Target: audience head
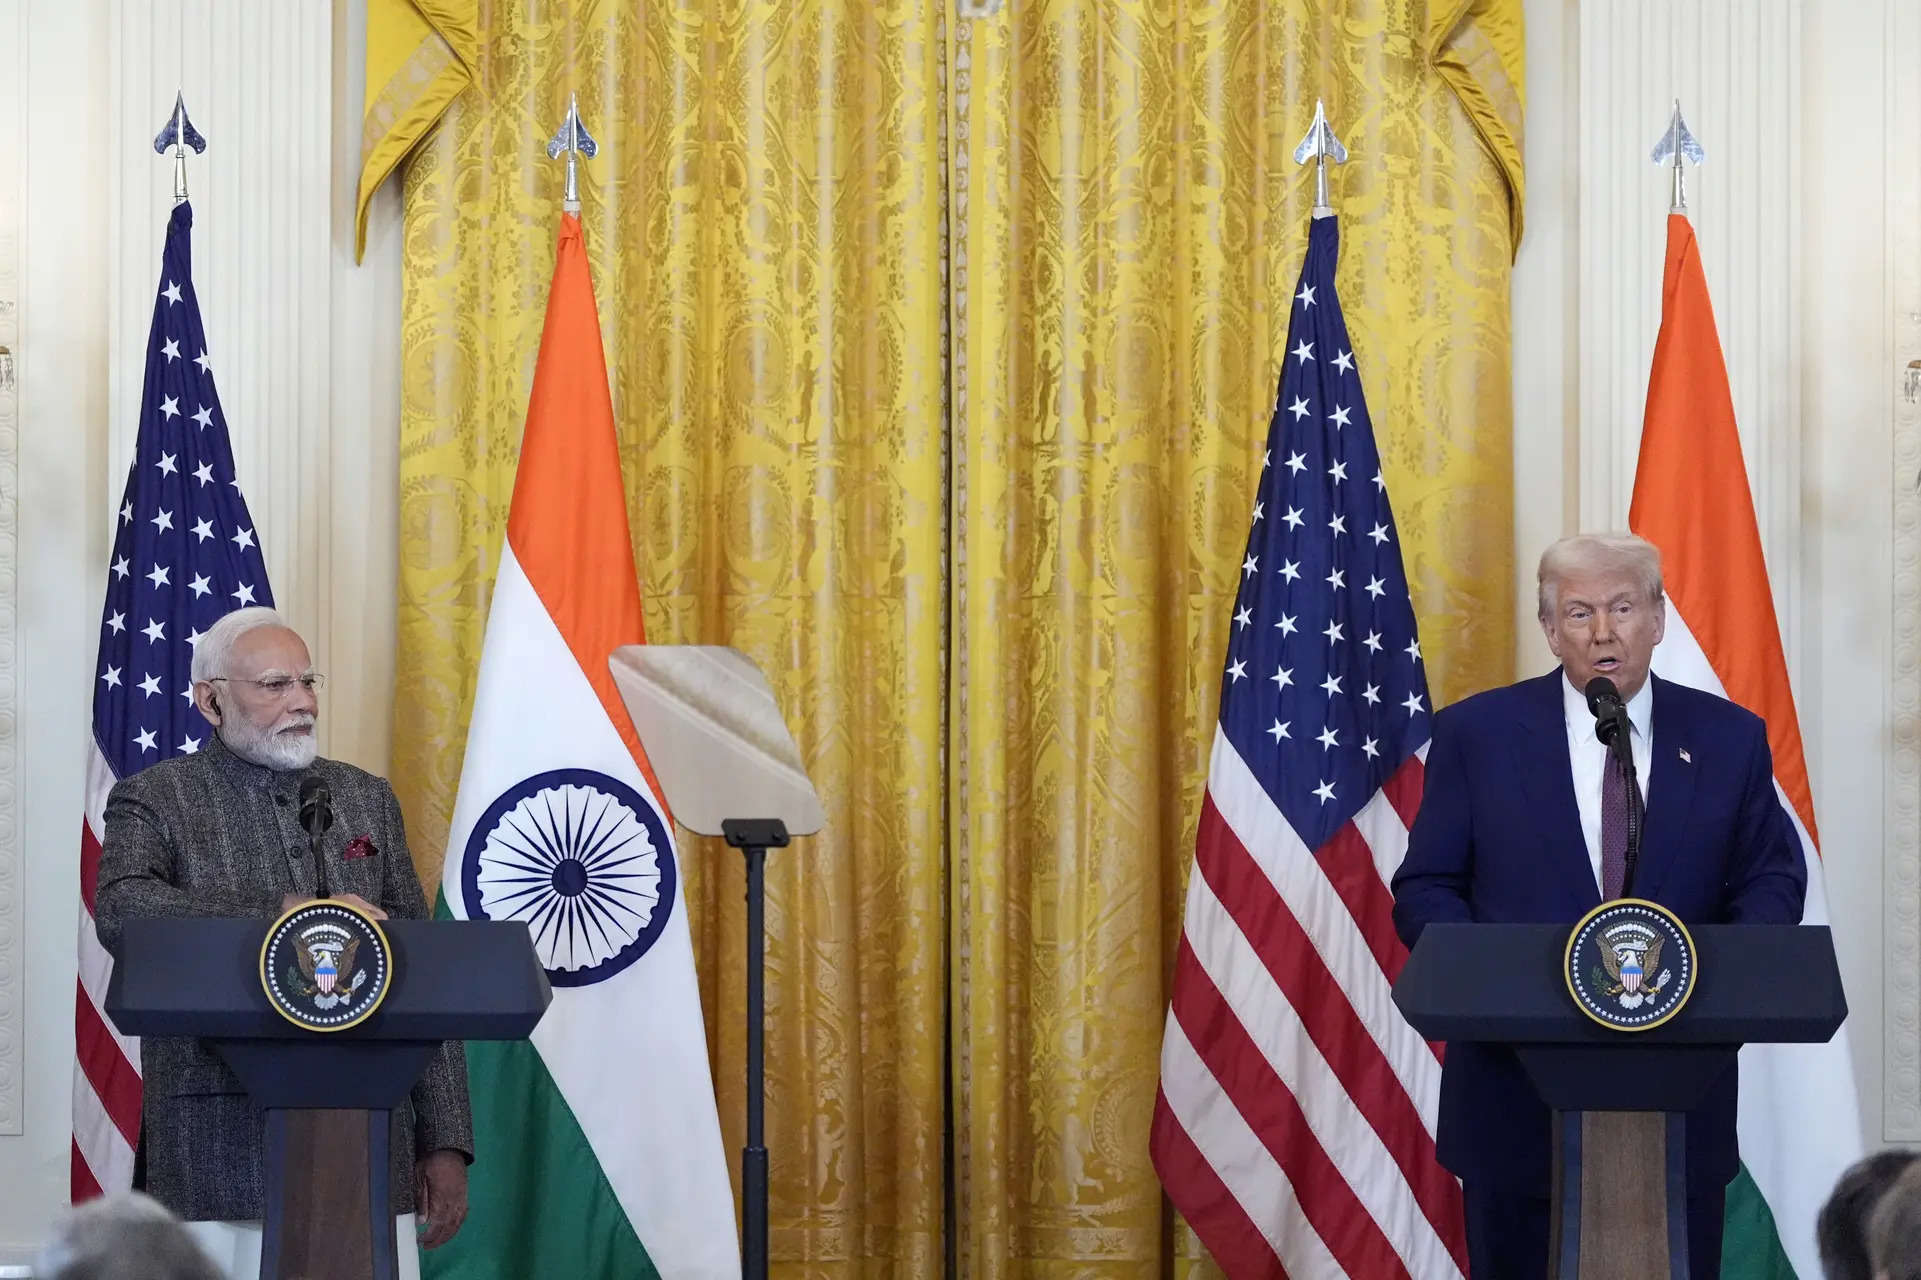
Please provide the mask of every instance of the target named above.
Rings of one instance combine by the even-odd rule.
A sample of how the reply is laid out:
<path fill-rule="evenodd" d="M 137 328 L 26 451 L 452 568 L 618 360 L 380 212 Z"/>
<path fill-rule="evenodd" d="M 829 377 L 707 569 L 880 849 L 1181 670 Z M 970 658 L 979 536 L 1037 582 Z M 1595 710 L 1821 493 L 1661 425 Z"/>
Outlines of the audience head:
<path fill-rule="evenodd" d="M 34 1264 L 34 1274 L 42 1280 L 222 1280 L 220 1271 L 196 1246 L 182 1224 L 160 1204 L 145 1195 L 129 1192 L 91 1201 L 70 1210 Z"/>
<path fill-rule="evenodd" d="M 1884 1193 L 1917 1156 L 1914 1152 L 1899 1150 L 1880 1151 L 1861 1159 L 1843 1173 L 1819 1213 L 1816 1226 L 1818 1248 L 1826 1280 L 1872 1280 L 1873 1273 L 1868 1252 L 1868 1222 Z"/>
<path fill-rule="evenodd" d="M 1868 1252 L 1875 1280 L 1921 1280 L 1921 1164 L 1910 1155 L 1909 1161 L 1872 1208 L 1867 1219 Z"/>

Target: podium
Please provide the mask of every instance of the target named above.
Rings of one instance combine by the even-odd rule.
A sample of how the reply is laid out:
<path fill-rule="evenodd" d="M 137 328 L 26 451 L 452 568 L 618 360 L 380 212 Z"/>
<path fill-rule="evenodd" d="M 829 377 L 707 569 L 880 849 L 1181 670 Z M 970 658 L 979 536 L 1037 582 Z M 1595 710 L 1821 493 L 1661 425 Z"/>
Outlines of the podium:
<path fill-rule="evenodd" d="M 547 979 L 522 922 L 386 920 L 381 924 L 391 948 L 394 981 L 382 1005 L 358 1026 L 329 1033 L 298 1028 L 274 1010 L 261 987 L 259 967 L 267 920 L 184 918 L 127 921 L 105 1001 L 107 1014 L 124 1035 L 203 1038 L 227 1064 L 265 1119 L 262 1279 L 282 1280 L 325 1275 L 331 1280 L 393 1280 L 398 1265 L 389 1168 L 391 1111 L 403 1102 L 438 1045 L 445 1040 L 522 1039 L 532 1031 L 552 998 Z"/>
<path fill-rule="evenodd" d="M 1428 1040 L 1511 1046 L 1540 1097 L 1553 1112 L 1554 1173 L 1548 1274 L 1558 1280 L 1687 1280 L 1685 1112 L 1699 1104 L 1745 1043 L 1825 1042 L 1848 1012 L 1827 927 L 1737 925 L 1691 926 L 1700 972 L 1692 995 L 1668 1023 L 1642 1031 L 1619 1031 L 1599 1024 L 1580 1010 L 1564 983 L 1563 963 L 1572 924 L 1434 924 L 1426 927 L 1396 983 L 1392 997 L 1409 1023 Z"/>

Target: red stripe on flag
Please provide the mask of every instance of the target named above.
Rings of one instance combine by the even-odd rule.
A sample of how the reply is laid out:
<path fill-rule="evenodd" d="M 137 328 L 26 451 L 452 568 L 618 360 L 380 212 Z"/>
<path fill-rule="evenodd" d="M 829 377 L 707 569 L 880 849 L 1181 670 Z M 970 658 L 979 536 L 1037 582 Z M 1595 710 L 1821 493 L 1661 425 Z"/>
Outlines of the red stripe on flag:
<path fill-rule="evenodd" d="M 103 1194 L 100 1184 L 88 1166 L 77 1142 L 73 1140 L 71 1144 L 70 1167 L 70 1203 L 77 1205 L 99 1197 Z"/>
<path fill-rule="evenodd" d="M 87 1079 L 104 1105 L 108 1116 L 130 1145 L 137 1144 L 140 1128 L 141 1098 L 141 1080 L 107 1027 L 100 1011 L 94 1005 L 84 987 L 76 982 L 76 1056 Z"/>
<path fill-rule="evenodd" d="M 1424 789 L 1424 763 L 1418 755 L 1411 755 L 1383 785 L 1383 793 L 1405 826 L 1411 830 Z"/>
<path fill-rule="evenodd" d="M 1295 916 L 1219 812 L 1210 796 L 1204 796 L 1197 842 L 1197 868 L 1288 999 L 1307 1034 L 1401 1170 L 1423 1212 L 1466 1273 L 1460 1184 L 1438 1164 L 1431 1138 L 1415 1104 Z"/>
<path fill-rule="evenodd" d="M 82 901 L 90 916 L 94 910 L 99 865 L 102 848 L 85 816 L 82 815 L 82 826 L 80 877 Z"/>
<path fill-rule="evenodd" d="M 1348 1275 L 1372 1279 L 1408 1276 L 1394 1248 L 1315 1135 L 1297 1099 L 1277 1073 L 1201 965 L 1184 937 L 1176 960 L 1172 1011 L 1208 1070 L 1285 1173 L 1307 1220 Z"/>
<path fill-rule="evenodd" d="M 1165 1188 L 1181 1190 L 1177 1208 L 1220 1268 L 1236 1280 L 1287 1280 L 1286 1271 L 1271 1246 L 1179 1122 L 1162 1091 L 1158 1091 L 1149 1142 L 1152 1161 Z"/>

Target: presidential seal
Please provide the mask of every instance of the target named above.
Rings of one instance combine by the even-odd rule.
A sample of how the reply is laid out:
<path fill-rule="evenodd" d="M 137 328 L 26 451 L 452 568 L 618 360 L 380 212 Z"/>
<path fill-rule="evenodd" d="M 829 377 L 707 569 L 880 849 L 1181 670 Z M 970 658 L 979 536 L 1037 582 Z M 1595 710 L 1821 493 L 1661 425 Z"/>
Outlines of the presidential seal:
<path fill-rule="evenodd" d="M 1698 976 L 1694 946 L 1685 926 L 1667 909 L 1650 901 L 1629 898 L 1606 901 L 1577 923 L 1565 948 L 1564 973 L 1569 990 L 1577 1006 L 1593 1020 L 1616 1030 L 1641 1031 L 1663 1024 L 1678 1012 L 1691 995 Z"/>
<path fill-rule="evenodd" d="M 295 906 L 268 929 L 260 954 L 260 977 L 269 1002 L 285 1019 L 305 1029 L 322 1032 L 340 1031 L 360 1023 L 379 1007 L 392 984 L 391 949 L 377 920 L 344 902 L 324 898 Z"/>

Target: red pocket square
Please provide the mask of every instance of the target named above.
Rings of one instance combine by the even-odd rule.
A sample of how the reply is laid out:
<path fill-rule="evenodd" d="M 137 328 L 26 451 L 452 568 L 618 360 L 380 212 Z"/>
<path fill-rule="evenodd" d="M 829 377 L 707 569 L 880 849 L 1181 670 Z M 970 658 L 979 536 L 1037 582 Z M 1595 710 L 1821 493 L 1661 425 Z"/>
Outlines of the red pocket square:
<path fill-rule="evenodd" d="M 375 856 L 378 852 L 369 835 L 362 835 L 354 838 L 347 844 L 343 856 L 345 860 L 353 860 Z"/>

